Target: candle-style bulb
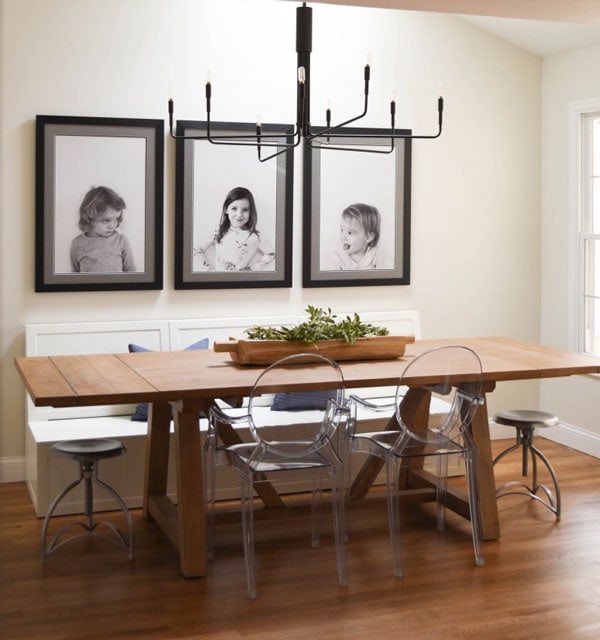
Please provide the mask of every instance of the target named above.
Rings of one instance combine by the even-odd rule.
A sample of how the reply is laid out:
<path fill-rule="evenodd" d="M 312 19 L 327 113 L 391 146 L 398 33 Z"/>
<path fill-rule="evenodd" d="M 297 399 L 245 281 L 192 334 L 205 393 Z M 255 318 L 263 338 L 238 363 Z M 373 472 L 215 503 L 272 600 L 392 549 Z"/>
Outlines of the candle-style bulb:
<path fill-rule="evenodd" d="M 370 70 L 370 66 L 368 63 L 364 68 L 364 96 L 368 96 L 369 92 Z"/>
<path fill-rule="evenodd" d="M 173 135 L 174 103 L 173 99 L 169 97 L 168 104 L 168 109 L 169 131 L 172 136 Z"/>

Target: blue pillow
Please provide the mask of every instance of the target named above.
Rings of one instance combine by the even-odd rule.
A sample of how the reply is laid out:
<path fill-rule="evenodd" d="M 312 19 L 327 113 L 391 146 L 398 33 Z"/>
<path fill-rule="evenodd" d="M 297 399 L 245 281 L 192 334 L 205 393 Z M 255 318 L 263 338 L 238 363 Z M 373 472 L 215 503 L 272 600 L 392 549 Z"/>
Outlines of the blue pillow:
<path fill-rule="evenodd" d="M 134 412 L 131 417 L 131 421 L 136 421 L 147 422 L 148 418 L 148 403 L 141 403 L 136 407 Z M 207 349 L 209 345 L 209 338 L 204 338 L 188 346 L 183 350 L 190 350 Z M 142 346 L 131 343 L 128 346 L 128 351 L 132 353 L 141 352 L 151 352 L 152 350 Z"/>
<path fill-rule="evenodd" d="M 207 349 L 209 345 L 209 338 L 204 338 L 186 347 L 184 350 L 192 350 Z M 138 352 L 151 352 L 154 350 L 132 343 L 128 344 L 128 349 L 130 353 Z"/>
<path fill-rule="evenodd" d="M 271 409 L 273 411 L 308 410 L 312 409 L 321 410 L 325 410 L 329 399 L 335 399 L 337 394 L 335 390 L 315 390 L 317 391 L 295 392 L 282 392 L 276 393 Z"/>

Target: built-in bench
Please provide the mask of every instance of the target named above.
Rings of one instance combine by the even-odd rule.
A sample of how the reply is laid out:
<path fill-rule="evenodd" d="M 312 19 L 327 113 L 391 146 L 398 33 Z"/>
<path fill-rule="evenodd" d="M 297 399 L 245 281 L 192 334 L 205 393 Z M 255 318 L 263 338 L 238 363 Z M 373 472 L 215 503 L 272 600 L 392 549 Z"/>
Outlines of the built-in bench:
<path fill-rule="evenodd" d="M 135 405 L 115 405 L 68 408 L 36 407 L 27 397 L 26 460 L 26 482 L 37 516 L 43 516 L 54 496 L 76 476 L 76 467 L 72 461 L 49 455 L 50 447 L 59 440 L 95 437 L 110 437 L 120 439 L 127 447 L 127 455 L 102 461 L 100 476 L 116 489 L 130 508 L 142 505 L 145 450 L 147 423 L 131 421 Z M 95 353 L 126 353 L 130 342 L 154 350 L 179 350 L 208 337 L 210 349 L 214 341 L 226 341 L 230 336 L 243 338 L 245 329 L 255 325 L 272 326 L 291 325 L 303 321 L 305 316 L 281 316 L 76 323 L 26 325 L 26 356 L 37 356 Z M 413 310 L 359 313 L 363 321 L 388 327 L 392 334 L 420 337 L 419 314 Z M 219 477 L 218 498 L 230 498 L 238 495 L 239 479 L 233 470 L 224 470 Z M 83 495 L 78 486 L 59 506 L 55 514 L 82 512 Z M 99 494 L 95 498 L 94 509 L 99 510 L 115 508 L 112 500 Z M 168 492 L 175 497 L 174 459 L 170 460 Z M 371 395 L 389 394 L 391 389 L 369 389 Z M 198 424 L 202 432 L 206 431 L 206 419 L 201 419 Z M 337 313 L 342 318 L 346 313 Z"/>

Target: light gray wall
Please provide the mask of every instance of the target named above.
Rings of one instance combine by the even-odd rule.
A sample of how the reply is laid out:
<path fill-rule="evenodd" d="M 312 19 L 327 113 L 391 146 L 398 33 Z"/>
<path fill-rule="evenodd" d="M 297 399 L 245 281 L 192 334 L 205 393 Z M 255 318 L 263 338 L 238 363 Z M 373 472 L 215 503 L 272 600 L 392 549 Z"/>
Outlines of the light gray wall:
<path fill-rule="evenodd" d="M 292 122 L 295 117 L 295 4 L 265 0 L 1 0 L 1 179 L 0 203 L 2 296 L 0 458 L 18 458 L 24 454 L 24 389 L 14 369 L 13 359 L 24 352 L 23 327 L 25 323 L 97 320 L 252 315 L 260 305 L 261 313 L 298 313 L 310 303 L 339 310 L 420 309 L 424 336 L 502 335 L 531 340 L 539 339 L 540 241 L 540 60 L 450 15 L 318 5 L 314 7 L 312 120 L 319 125 L 329 97 L 336 115 L 349 118 L 362 107 L 362 67 L 370 51 L 372 68 L 372 113 L 363 126 L 387 126 L 388 101 L 394 93 L 398 104 L 398 125 L 428 132 L 435 129 L 438 83 L 445 84 L 445 130 L 441 140 L 416 142 L 413 148 L 412 247 L 412 284 L 404 287 L 302 289 L 301 282 L 301 154 L 297 153 L 294 201 L 294 279 L 292 289 L 179 291 L 173 289 L 174 143 L 166 140 L 165 175 L 165 288 L 158 292 L 34 293 L 35 157 L 34 123 L 36 114 L 165 118 L 168 93 L 175 95 L 178 118 L 202 120 L 203 84 L 209 67 L 213 84 L 213 118 L 225 121 L 254 121 L 258 112 L 264 122 Z M 537 404 L 537 385 L 530 383 L 500 385 L 491 398 L 492 405 Z"/>
<path fill-rule="evenodd" d="M 569 137 L 569 108 L 573 103 L 597 99 L 600 105 L 600 78 L 597 72 L 600 61 L 600 45 L 544 59 L 542 83 L 542 221 L 541 232 L 542 254 L 541 341 L 562 348 L 576 348 L 571 327 L 574 321 L 573 308 L 576 303 L 573 234 L 577 228 L 577 213 L 569 188 L 569 179 L 572 174 L 570 163 L 578 161 Z M 541 405 L 551 411 L 556 412 L 569 427 L 569 433 L 563 433 L 563 439 L 574 446 L 581 440 L 586 449 L 600 456 L 600 380 L 596 375 L 559 380 L 545 381 L 541 386 Z"/>

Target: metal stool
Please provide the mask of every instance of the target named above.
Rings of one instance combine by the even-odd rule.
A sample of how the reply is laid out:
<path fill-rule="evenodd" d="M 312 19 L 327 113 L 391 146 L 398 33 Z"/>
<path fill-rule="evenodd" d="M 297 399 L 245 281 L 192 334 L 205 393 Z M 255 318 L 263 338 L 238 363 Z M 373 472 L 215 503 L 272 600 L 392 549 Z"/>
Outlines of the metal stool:
<path fill-rule="evenodd" d="M 498 498 L 505 495 L 518 494 L 526 495 L 540 502 L 554 512 L 558 520 L 561 516 L 561 497 L 559 483 L 554 470 L 548 459 L 533 443 L 534 432 L 536 428 L 545 428 L 559 425 L 559 419 L 555 415 L 541 411 L 529 410 L 508 410 L 499 412 L 492 419 L 498 424 L 512 426 L 517 430 L 516 443 L 499 454 L 493 461 L 493 465 L 509 453 L 522 447 L 522 477 L 528 477 L 528 462 L 531 457 L 532 469 L 532 486 L 516 481 L 509 482 L 499 487 L 495 493 Z M 550 473 L 554 485 L 555 495 L 547 486 L 538 483 L 537 464 L 536 458 L 540 459 Z M 537 495 L 541 488 L 545 494 L 545 498 Z M 511 487 L 521 487 L 521 490 L 511 490 Z"/>
<path fill-rule="evenodd" d="M 79 478 L 70 483 L 55 499 L 50 506 L 44 520 L 41 537 L 42 547 L 42 561 L 45 562 L 48 555 L 68 542 L 86 535 L 92 535 L 103 538 L 120 546 L 129 552 L 129 558 L 133 558 L 133 528 L 131 516 L 123 500 L 114 489 L 98 478 L 98 460 L 119 456 L 126 452 L 126 448 L 122 443 L 113 439 L 83 439 L 58 442 L 51 449 L 51 453 L 78 461 L 80 468 Z M 86 522 L 81 521 L 68 523 L 59 529 L 47 546 L 46 541 L 49 522 L 52 515 L 61 500 L 84 480 L 85 482 L 85 510 Z M 92 481 L 108 492 L 115 500 L 125 515 L 128 527 L 128 540 L 111 521 L 93 521 L 93 488 Z M 60 537 L 69 529 L 80 525 L 86 532 L 70 536 L 58 542 Z M 94 530 L 101 524 L 107 526 L 115 535 L 109 537 L 98 533 Z"/>

